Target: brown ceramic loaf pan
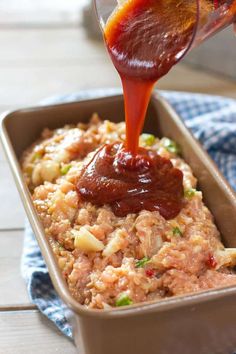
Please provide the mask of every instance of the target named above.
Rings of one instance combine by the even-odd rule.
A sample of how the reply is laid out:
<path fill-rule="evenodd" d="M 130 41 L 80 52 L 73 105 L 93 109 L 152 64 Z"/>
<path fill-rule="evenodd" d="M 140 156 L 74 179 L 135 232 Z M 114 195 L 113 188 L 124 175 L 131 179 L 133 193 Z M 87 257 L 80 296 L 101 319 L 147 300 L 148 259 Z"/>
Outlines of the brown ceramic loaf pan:
<path fill-rule="evenodd" d="M 117 122 L 124 119 L 123 100 L 122 96 L 118 95 L 70 103 L 25 109 L 5 114 L 3 118 L 1 134 L 4 147 L 21 197 L 29 219 L 48 267 L 52 281 L 59 295 L 72 311 L 71 317 L 77 347 L 79 354 L 231 354 L 236 348 L 236 287 L 230 287 L 172 298 L 165 300 L 109 310 L 95 310 L 87 309 L 76 302 L 70 294 L 57 266 L 53 254 L 33 206 L 29 192 L 23 178 L 19 164 L 19 160 L 23 151 L 39 137 L 41 131 L 46 127 L 53 129 L 69 123 L 87 122 L 93 112 L 98 112 L 101 117 Z M 214 215 L 216 223 L 222 235 L 224 244 L 228 247 L 236 247 L 236 196 L 211 160 L 184 125 L 181 120 L 171 107 L 158 95 L 154 93 L 149 107 L 145 130 L 158 136 L 166 136 L 176 141 L 181 145 L 183 157 L 190 165 L 199 181 L 198 188 L 203 191 L 205 202 Z"/>

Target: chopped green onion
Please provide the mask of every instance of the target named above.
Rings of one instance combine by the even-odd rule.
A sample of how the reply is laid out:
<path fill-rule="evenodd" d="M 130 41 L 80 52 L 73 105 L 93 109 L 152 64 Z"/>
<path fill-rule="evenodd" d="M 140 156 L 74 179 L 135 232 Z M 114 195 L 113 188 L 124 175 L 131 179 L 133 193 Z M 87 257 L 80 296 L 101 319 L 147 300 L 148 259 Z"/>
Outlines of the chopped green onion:
<path fill-rule="evenodd" d="M 150 259 L 147 257 L 145 257 L 140 260 L 136 261 L 135 266 L 137 268 L 141 268 L 145 266 L 146 264 L 150 262 Z"/>
<path fill-rule="evenodd" d="M 126 293 L 121 293 L 123 294 L 120 294 L 118 298 L 115 303 L 115 304 L 117 307 L 124 306 L 132 305 L 133 303 L 133 302 Z"/>
<path fill-rule="evenodd" d="M 147 134 L 145 133 L 141 135 L 141 140 L 148 146 L 152 146 L 154 144 L 155 140 L 155 136 L 151 134 Z"/>
<path fill-rule="evenodd" d="M 180 154 L 181 152 L 180 146 L 177 143 L 170 139 L 166 138 L 165 137 L 163 145 L 166 149 L 168 151 L 175 154 Z"/>
<path fill-rule="evenodd" d="M 68 165 L 64 165 L 61 169 L 60 171 L 62 175 L 66 175 L 68 173 L 72 166 L 71 164 L 66 164 Z"/>
<path fill-rule="evenodd" d="M 178 228 L 180 227 L 174 227 L 172 231 L 173 233 L 173 235 L 178 236 L 183 236 L 183 235 L 180 229 Z"/>
<path fill-rule="evenodd" d="M 36 162 L 35 161 L 40 159 L 41 157 L 42 159 L 43 153 L 38 151 L 37 153 L 36 151 L 32 158 L 32 162 Z"/>
<path fill-rule="evenodd" d="M 192 198 L 196 193 L 197 192 L 196 189 L 191 188 L 184 191 L 184 196 L 189 199 L 190 198 Z"/>

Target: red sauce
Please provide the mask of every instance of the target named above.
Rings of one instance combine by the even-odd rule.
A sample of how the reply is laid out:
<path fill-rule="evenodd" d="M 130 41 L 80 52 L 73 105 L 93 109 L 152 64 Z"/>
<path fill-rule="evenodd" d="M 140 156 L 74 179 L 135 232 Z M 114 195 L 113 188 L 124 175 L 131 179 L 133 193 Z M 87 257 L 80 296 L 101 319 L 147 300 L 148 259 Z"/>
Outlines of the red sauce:
<path fill-rule="evenodd" d="M 157 210 L 166 219 L 174 218 L 181 211 L 183 192 L 183 177 L 182 172 L 174 168 L 170 161 L 159 156 L 155 153 L 144 149 L 138 149 L 139 136 L 142 130 L 147 108 L 154 83 L 169 71 L 174 64 L 179 60 L 190 44 L 193 34 L 196 17 L 196 0 L 189 0 L 184 2 L 179 0 L 127 0 L 122 7 L 118 8 L 107 22 L 104 33 L 107 47 L 113 62 L 120 75 L 123 86 L 125 102 L 126 128 L 126 143 L 124 148 L 120 145 L 106 145 L 100 149 L 82 173 L 77 188 L 82 199 L 98 205 L 109 204 L 117 216 L 124 216 L 130 213 L 136 213 L 143 209 L 152 211 Z"/>
<path fill-rule="evenodd" d="M 153 277 L 155 274 L 155 270 L 153 269 L 147 269 L 145 272 L 148 277 Z"/>
<path fill-rule="evenodd" d="M 185 2 L 177 0 L 127 0 L 111 17 L 108 21 L 105 28 L 105 39 L 108 50 L 113 62 L 121 77 L 124 92 L 126 117 L 126 148 L 133 153 L 137 153 L 139 135 L 142 129 L 148 104 L 154 83 L 169 71 L 173 65 L 177 62 L 190 43 L 193 35 L 194 27 L 196 20 L 196 0 L 189 0 Z"/>
<path fill-rule="evenodd" d="M 171 161 L 160 156 L 151 150 L 139 149 L 138 153 L 134 156 L 125 150 L 121 143 L 110 145 L 106 145 L 100 148 L 86 168 L 83 170 L 77 185 L 78 190 L 82 199 L 98 205 L 109 204 L 114 212 L 117 216 L 125 216 L 129 213 L 136 213 L 142 210 L 159 211 L 162 216 L 167 219 L 173 218 L 179 213 L 182 206 L 183 189 L 182 184 L 183 175 L 181 171 L 173 167 Z"/>
<path fill-rule="evenodd" d="M 212 269 L 216 268 L 217 264 L 215 257 L 211 254 L 210 253 L 206 261 L 206 266 L 210 268 L 214 268 Z"/>
<path fill-rule="evenodd" d="M 216 9 L 217 9 L 219 5 L 218 1 L 220 0 L 213 0 L 215 10 Z"/>

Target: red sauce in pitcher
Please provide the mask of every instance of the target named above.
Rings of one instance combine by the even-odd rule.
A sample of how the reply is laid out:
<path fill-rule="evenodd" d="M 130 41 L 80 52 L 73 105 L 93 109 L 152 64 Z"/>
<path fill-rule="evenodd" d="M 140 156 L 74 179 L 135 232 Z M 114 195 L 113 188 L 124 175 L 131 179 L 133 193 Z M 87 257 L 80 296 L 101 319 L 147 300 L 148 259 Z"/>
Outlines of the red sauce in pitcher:
<path fill-rule="evenodd" d="M 124 93 L 126 116 L 126 147 L 133 155 L 137 152 L 139 136 L 142 129 L 152 89 L 156 81 L 167 73 L 172 67 L 179 60 L 190 44 L 193 36 L 194 28 L 196 21 L 196 0 L 185 1 L 173 0 L 126 0 L 122 6 L 117 9 L 107 22 L 104 32 L 105 40 L 109 53 L 116 68 L 120 75 L 122 81 Z"/>
<path fill-rule="evenodd" d="M 174 167 L 170 161 L 161 157 L 153 151 L 138 148 L 139 136 L 142 130 L 147 108 L 152 90 L 155 82 L 169 71 L 174 64 L 179 60 L 190 44 L 193 34 L 196 17 L 196 0 L 183 1 L 173 0 L 126 0 L 123 5 L 118 7 L 107 22 L 104 33 L 106 44 L 113 62 L 122 80 L 125 102 L 126 124 L 126 143 L 124 148 L 121 144 L 106 145 L 97 152 L 92 160 L 82 172 L 77 188 L 81 198 L 97 205 L 109 204 L 117 216 L 124 216 L 130 213 L 135 213 L 144 209 L 152 211 L 157 210 L 167 219 L 173 218 L 181 211 L 183 194 L 183 173 Z M 180 12 L 178 6 L 182 7 Z"/>

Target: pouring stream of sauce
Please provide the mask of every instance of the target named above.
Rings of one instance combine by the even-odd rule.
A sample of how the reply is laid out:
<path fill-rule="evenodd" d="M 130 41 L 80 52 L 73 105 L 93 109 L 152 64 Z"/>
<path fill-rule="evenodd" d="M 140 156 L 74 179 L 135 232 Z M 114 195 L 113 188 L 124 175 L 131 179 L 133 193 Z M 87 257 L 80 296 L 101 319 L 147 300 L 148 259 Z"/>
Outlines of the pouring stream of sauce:
<path fill-rule="evenodd" d="M 153 86 L 158 79 L 165 75 L 180 58 L 189 46 L 193 37 L 194 29 L 196 22 L 196 0 L 191 0 L 187 1 L 171 0 L 126 0 L 121 6 L 117 8 L 108 21 L 104 31 L 105 40 L 109 53 L 116 68 L 120 75 L 122 81 L 125 101 L 126 125 L 126 146 L 127 150 L 134 154 L 137 152 L 139 138 L 143 125 Z"/>
<path fill-rule="evenodd" d="M 77 188 L 82 200 L 89 201 L 97 205 L 109 204 L 116 216 L 124 216 L 130 213 L 136 213 L 143 209 L 152 211 L 158 210 L 162 216 L 168 219 L 174 218 L 181 210 L 183 203 L 183 175 L 181 171 L 173 167 L 171 161 L 163 158 L 153 151 L 138 148 L 139 136 L 142 129 L 151 93 L 155 82 L 169 71 L 174 64 L 179 60 L 188 47 L 191 41 L 196 21 L 196 0 L 185 1 L 173 0 L 126 0 L 122 5 L 118 7 L 107 22 L 104 33 L 106 44 L 113 62 L 122 80 L 125 102 L 126 128 L 126 142 L 124 147 L 120 144 L 106 145 L 97 151 L 94 157 L 83 171 L 78 182 Z"/>

